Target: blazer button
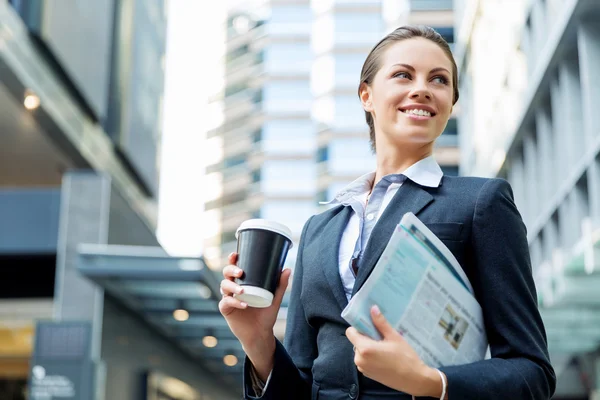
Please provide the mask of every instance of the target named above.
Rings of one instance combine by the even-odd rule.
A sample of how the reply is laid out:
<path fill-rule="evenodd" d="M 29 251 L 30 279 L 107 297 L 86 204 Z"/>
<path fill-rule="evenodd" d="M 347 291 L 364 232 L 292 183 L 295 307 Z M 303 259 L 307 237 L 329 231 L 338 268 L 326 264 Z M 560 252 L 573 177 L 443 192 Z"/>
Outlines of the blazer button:
<path fill-rule="evenodd" d="M 352 399 L 357 399 L 358 389 L 356 384 L 352 384 L 349 388 L 349 398 Z"/>

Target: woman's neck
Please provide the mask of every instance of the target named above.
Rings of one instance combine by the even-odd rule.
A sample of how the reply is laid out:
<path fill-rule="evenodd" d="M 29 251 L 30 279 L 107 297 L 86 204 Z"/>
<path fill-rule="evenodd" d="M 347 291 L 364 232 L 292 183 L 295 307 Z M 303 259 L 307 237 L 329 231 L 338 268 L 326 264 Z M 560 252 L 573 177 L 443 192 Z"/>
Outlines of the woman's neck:
<path fill-rule="evenodd" d="M 391 174 L 398 174 L 402 173 L 412 165 L 424 159 L 432 154 L 433 146 L 428 144 L 428 145 L 416 149 L 414 148 L 404 152 L 396 148 L 391 151 L 386 151 L 378 148 L 376 157 L 377 161 L 377 166 L 374 184 L 375 185 L 385 176 Z"/>

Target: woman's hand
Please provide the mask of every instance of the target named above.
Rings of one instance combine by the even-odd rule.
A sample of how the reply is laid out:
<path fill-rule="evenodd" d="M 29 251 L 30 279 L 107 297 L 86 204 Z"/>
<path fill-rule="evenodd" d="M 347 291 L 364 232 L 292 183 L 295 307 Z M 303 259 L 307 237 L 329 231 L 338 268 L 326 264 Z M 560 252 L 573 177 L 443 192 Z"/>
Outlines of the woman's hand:
<path fill-rule="evenodd" d="M 378 341 L 361 334 L 353 327 L 347 328 L 346 335 L 355 348 L 355 356 L 354 361 L 358 369 L 362 374 L 391 388 L 416 396 L 440 397 L 442 392 L 442 385 L 441 378 L 437 370 L 429 367 L 422 361 L 414 350 L 398 332 L 387 322 L 377 306 L 372 306 L 371 315 L 375 326 L 382 335 L 382 340 Z"/>
<path fill-rule="evenodd" d="M 242 276 L 243 271 L 235 265 L 237 261 L 237 253 L 232 253 L 229 257 L 229 265 L 223 269 L 224 278 L 221 282 L 221 289 L 223 297 L 219 303 L 219 310 L 225 318 L 232 333 L 237 337 L 261 379 L 265 382 L 273 366 L 273 357 L 275 349 L 275 340 L 273 329 L 282 300 L 284 294 L 288 284 L 291 271 L 287 269 L 282 271 L 277 289 L 271 305 L 267 308 L 252 308 L 232 295 L 243 293 L 243 287 L 235 283 L 235 279 Z"/>

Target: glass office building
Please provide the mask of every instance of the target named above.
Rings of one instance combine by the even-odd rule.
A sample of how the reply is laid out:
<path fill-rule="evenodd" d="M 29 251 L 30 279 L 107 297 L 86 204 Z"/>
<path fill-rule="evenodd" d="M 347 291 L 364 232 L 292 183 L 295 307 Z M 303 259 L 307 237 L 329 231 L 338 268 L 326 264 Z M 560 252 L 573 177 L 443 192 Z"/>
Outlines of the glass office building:
<path fill-rule="evenodd" d="M 216 183 L 219 189 L 205 206 L 207 223 L 217 228 L 205 242 L 204 251 L 207 262 L 215 267 L 223 266 L 227 255 L 236 248 L 235 230 L 247 218 L 265 218 L 277 220 L 289 226 L 297 239 L 304 221 L 315 212 L 314 200 L 316 192 L 316 166 L 313 160 L 316 147 L 316 132 L 310 113 L 312 98 L 310 90 L 310 74 L 312 55 L 310 46 L 311 10 L 309 1 L 275 1 L 257 5 L 246 2 L 229 10 L 225 28 L 227 33 L 226 53 L 223 60 L 225 74 L 222 92 L 214 96 L 212 106 L 223 115 L 222 124 L 208 133 L 208 141 L 217 141 L 222 158 L 207 168 L 208 179 Z M 293 249 L 289 259 L 295 258 Z"/>
<path fill-rule="evenodd" d="M 321 2 L 272 0 L 268 2 L 241 2 L 229 10 L 226 26 L 227 35 L 223 90 L 213 98 L 214 109 L 222 115 L 221 123 L 207 134 L 222 157 L 207 169 L 208 178 L 220 188 L 206 205 L 206 222 L 214 229 L 205 242 L 205 258 L 215 269 L 225 264 L 227 254 L 235 250 L 235 231 L 241 222 L 248 218 L 267 218 L 279 221 L 291 227 L 297 242 L 304 223 L 309 216 L 319 211 L 318 202 L 329 199 L 344 186 L 359 176 L 374 169 L 375 159 L 370 148 L 364 114 L 357 95 L 357 89 L 362 64 L 372 46 L 389 31 L 402 23 L 417 23 L 432 25 L 452 44 L 453 38 L 452 1 L 342 1 Z M 454 117 L 436 146 L 436 157 L 447 174 L 458 174 L 458 144 Z M 295 248 L 287 259 L 291 266 L 295 257 Z"/>
<path fill-rule="evenodd" d="M 560 1 L 556 0 L 514 1 L 508 8 L 503 1 L 483 0 L 478 2 L 456 1 L 456 31 L 460 37 L 456 50 L 461 72 L 461 115 L 459 121 L 461 144 L 461 170 L 464 174 L 503 177 L 511 183 L 517 205 L 526 223 L 534 276 L 538 291 L 538 300 L 546 326 L 551 356 L 558 378 L 556 399 L 588 399 L 598 395 L 600 324 L 598 301 L 600 254 L 600 136 L 598 130 L 599 80 L 595 71 L 600 60 L 600 4 L 593 1 Z"/>
<path fill-rule="evenodd" d="M 106 0 L 71 2 L 49 0 L 42 2 L 11 0 L 0 3 L 0 399 L 94 398 L 99 399 L 232 399 L 240 396 L 237 384 L 241 369 L 234 354 L 235 343 L 229 343 L 218 328 L 224 324 L 214 300 L 219 293 L 215 276 L 206 273 L 201 259 L 176 259 L 166 256 L 155 236 L 167 15 L 164 2 L 136 0 L 118 1 Z M 211 349 L 200 342 L 209 334 L 214 335 Z"/>

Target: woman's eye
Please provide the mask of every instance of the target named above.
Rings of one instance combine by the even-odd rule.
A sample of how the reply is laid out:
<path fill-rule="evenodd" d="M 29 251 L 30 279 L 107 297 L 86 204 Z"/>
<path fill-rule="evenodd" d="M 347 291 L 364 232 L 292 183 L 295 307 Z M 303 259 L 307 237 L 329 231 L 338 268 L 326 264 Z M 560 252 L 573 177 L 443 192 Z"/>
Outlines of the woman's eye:
<path fill-rule="evenodd" d="M 448 84 L 448 82 L 449 82 L 447 78 L 443 76 L 437 76 L 433 78 L 433 82 L 434 81 L 441 84 Z"/>
<path fill-rule="evenodd" d="M 410 79 L 410 75 L 408 73 L 404 72 L 398 72 L 393 75 L 394 78 Z"/>

